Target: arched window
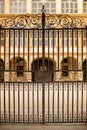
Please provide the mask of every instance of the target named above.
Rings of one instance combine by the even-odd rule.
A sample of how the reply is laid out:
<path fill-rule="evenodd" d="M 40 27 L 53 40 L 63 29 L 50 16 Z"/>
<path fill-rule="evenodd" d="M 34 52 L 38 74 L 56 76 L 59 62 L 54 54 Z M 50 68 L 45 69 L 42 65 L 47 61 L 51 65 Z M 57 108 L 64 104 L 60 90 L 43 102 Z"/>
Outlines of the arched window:
<path fill-rule="evenodd" d="M 51 60 L 45 59 L 44 62 L 44 73 L 43 70 L 43 60 L 41 59 L 36 59 L 36 60 L 32 62 L 31 67 L 32 65 L 32 81 L 35 82 L 42 82 L 43 80 L 43 72 L 44 74 L 44 81 L 48 81 L 52 82 L 54 79 L 54 75 L 53 70 L 55 66 L 53 62 Z"/>
<path fill-rule="evenodd" d="M 83 81 L 87 81 L 87 59 L 85 59 L 83 63 Z"/>
<path fill-rule="evenodd" d="M 77 60 L 75 58 L 69 57 L 67 57 L 63 59 L 61 63 L 62 75 L 63 76 L 69 76 L 69 72 L 74 71 L 75 73 L 78 67 L 77 66 Z"/>
<path fill-rule="evenodd" d="M 56 13 L 56 4 L 55 0 L 47 0 L 46 4 L 45 2 L 46 13 L 52 13 L 50 14 Z M 41 13 L 42 6 L 42 2 L 39 0 L 32 0 L 32 13 Z"/>
<path fill-rule="evenodd" d="M 67 58 L 64 58 L 62 62 L 62 76 L 68 76 L 69 75 L 69 71 L 68 60 Z"/>
<path fill-rule="evenodd" d="M 78 1 L 76 0 L 60 0 L 62 1 L 61 4 L 61 13 L 78 13 Z"/>
<path fill-rule="evenodd" d="M 0 82 L 4 82 L 4 71 L 5 67 L 4 62 L 1 58 L 0 61 Z"/>
<path fill-rule="evenodd" d="M 24 60 L 22 58 L 18 58 L 16 62 L 17 62 L 16 66 L 17 72 L 17 77 L 21 77 L 19 76 L 23 77 L 24 67 Z"/>
<path fill-rule="evenodd" d="M 12 82 L 18 81 L 18 82 L 27 80 L 26 77 L 26 72 L 25 71 L 27 67 L 27 64 L 24 58 L 20 57 L 13 57 L 10 61 L 10 81 L 14 81 Z"/>

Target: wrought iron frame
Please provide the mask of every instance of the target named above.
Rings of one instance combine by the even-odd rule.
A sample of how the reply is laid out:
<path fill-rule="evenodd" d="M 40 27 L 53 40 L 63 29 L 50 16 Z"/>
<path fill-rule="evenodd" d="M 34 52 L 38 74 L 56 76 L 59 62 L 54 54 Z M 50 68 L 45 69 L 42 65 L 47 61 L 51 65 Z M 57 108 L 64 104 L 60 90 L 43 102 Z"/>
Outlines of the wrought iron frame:
<path fill-rule="evenodd" d="M 61 117 L 59 113 L 59 110 L 57 110 L 58 112 L 58 121 L 61 122 L 61 120 L 59 120 L 59 116 L 60 116 L 62 120 L 62 122 L 66 122 L 63 117 L 64 117 L 64 90 L 66 90 L 67 92 L 67 113 L 67 119 L 68 123 L 70 121 L 68 115 L 69 117 L 69 107 L 68 107 L 70 92 L 69 94 L 69 89 L 70 89 L 72 96 L 72 105 L 74 101 L 73 92 L 73 91 L 77 93 L 77 97 L 76 99 L 78 100 L 78 95 L 79 87 L 77 86 L 83 87 L 84 85 L 84 88 L 81 88 L 82 100 L 81 98 L 82 103 L 81 108 L 82 112 L 81 115 L 83 118 L 83 91 L 87 93 L 87 91 L 86 84 L 82 82 L 74 82 L 70 83 L 66 82 L 57 82 L 59 83 L 53 82 L 53 84 L 49 83 L 47 84 L 44 80 L 44 76 L 45 67 L 44 69 L 45 63 L 45 29 L 54 29 L 59 27 L 60 28 L 68 29 L 71 28 L 81 28 L 86 27 L 86 23 L 81 19 L 76 17 L 72 17 L 68 15 L 64 15 L 56 14 L 53 15 L 49 14 L 45 14 L 45 11 L 44 6 L 43 4 L 42 13 L 42 14 L 23 15 L 17 15 L 17 16 L 4 19 L 0 22 L 2 29 L 15 29 L 15 28 L 19 29 L 19 30 L 24 28 L 35 29 L 41 29 L 42 31 L 42 65 L 43 79 L 42 84 L 34 84 L 34 82 L 32 86 L 31 83 L 23 83 L 19 82 L 11 83 L 2 83 L 1 86 L 0 90 L 2 90 L 4 94 L 5 94 L 7 91 L 9 95 L 8 99 L 9 99 L 8 103 L 11 100 L 10 95 L 11 91 L 14 92 L 16 92 L 13 94 L 14 106 L 15 104 L 15 93 L 17 92 L 18 94 L 18 122 L 21 122 L 20 118 L 20 96 L 21 90 L 23 93 L 23 123 L 24 121 L 24 89 L 26 88 L 28 92 L 30 92 L 32 89 L 32 93 L 33 99 L 32 97 L 33 103 L 33 123 L 35 122 L 34 119 L 34 91 L 35 93 L 34 89 L 38 92 L 38 86 L 40 85 L 42 93 L 42 119 L 41 123 L 45 123 L 46 122 L 45 117 L 45 94 L 46 90 L 48 89 L 48 102 L 49 102 L 49 94 L 51 89 L 53 93 L 52 99 L 53 101 L 52 105 L 53 105 L 52 111 L 53 115 L 52 122 L 54 122 L 55 122 L 55 120 L 54 115 L 55 117 L 54 108 L 54 94 L 57 89 L 58 97 L 58 107 L 59 105 L 59 91 L 63 90 L 62 91 L 62 108 L 63 108 Z M 77 116 L 74 118 L 78 118 L 75 120 L 78 122 L 83 121 L 81 122 L 86 122 L 87 120 L 87 109 L 86 111 L 86 115 L 83 120 L 81 117 L 80 121 L 79 120 L 78 115 L 79 117 L 78 110 L 78 101 L 77 102 L 77 106 L 76 111 L 77 109 Z M 4 121 L 8 120 L 7 119 L 6 115 L 6 111 L 5 97 L 4 100 Z M 30 122 L 29 117 L 29 93 L 28 94 L 28 122 Z M 72 107 L 72 122 L 74 122 L 73 108 L 73 104 Z M 50 122 L 52 121 L 49 121 L 49 104 L 48 105 L 48 122 Z M 10 105 L 9 103 L 9 121 L 10 123 Z M 15 110 L 14 111 L 14 121 L 12 122 L 15 122 Z M 8 87 L 10 84 L 13 86 Z M 53 49 L 53 55 L 54 53 L 54 47 Z M 27 88 L 26 85 L 26 84 L 29 86 Z M 67 85 L 67 91 L 66 89 L 66 84 Z M 87 100 L 86 102 L 86 107 L 87 105 Z M 20 50 L 20 46 L 19 44 L 19 48 Z M 64 55 L 64 51 L 63 49 L 63 53 Z M 37 93 L 37 97 L 38 99 L 38 95 Z M 39 123 L 39 119 L 38 117 L 38 121 Z M 16 86 L 17 84 L 19 86 Z M 12 88 L 10 91 L 10 89 L 12 87 Z M 58 32 L 59 34 L 59 29 Z M 15 85 L 16 87 L 14 88 Z M 74 88 L 72 87 L 75 86 Z M 65 89 L 64 87 L 65 85 Z M 47 89 L 45 88 L 47 87 Z M 1 101 L 0 103 L 1 105 Z M 15 109 L 15 107 L 13 108 Z M 64 46 L 63 47 L 64 49 Z M 7 87 L 7 90 L 6 88 Z M 17 91 L 16 90 L 17 88 Z M 30 86 L 31 85 L 31 87 Z"/>

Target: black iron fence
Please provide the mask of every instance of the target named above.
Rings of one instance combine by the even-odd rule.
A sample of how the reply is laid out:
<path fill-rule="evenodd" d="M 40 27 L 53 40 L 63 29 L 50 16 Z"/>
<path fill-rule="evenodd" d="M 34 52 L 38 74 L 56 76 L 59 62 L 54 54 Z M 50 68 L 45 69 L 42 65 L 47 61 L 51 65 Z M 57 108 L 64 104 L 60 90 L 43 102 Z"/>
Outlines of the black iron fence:
<path fill-rule="evenodd" d="M 43 94 L 42 96 L 43 88 L 42 84 L 38 83 L 1 83 L 0 86 L 0 122 L 3 123 L 21 123 L 19 122 L 26 123 L 43 123 L 44 120 L 44 122 L 45 123 L 60 123 L 64 122 L 65 123 L 67 122 L 72 123 L 76 123 L 87 122 L 87 83 L 81 82 L 58 82 L 54 83 L 45 83 L 44 94 L 44 108 L 43 108 Z M 43 114 L 43 109 L 45 110 Z M 44 114 L 44 119 L 43 119 L 43 115 Z"/>
<path fill-rule="evenodd" d="M 22 82 L 40 82 L 44 81 L 44 82 L 65 81 L 87 81 L 87 53 L 87 29 L 85 28 L 71 28 L 45 29 L 44 32 L 44 38 L 42 34 L 43 34 L 42 29 L 30 29 L 12 28 L 8 29 L 4 28 L 1 28 L 0 31 L 0 81 L 3 82 Z M 44 43 L 43 45 L 43 41 L 44 39 Z"/>
<path fill-rule="evenodd" d="M 86 84 L 87 78 L 87 28 L 62 28 L 38 29 L 17 28 L 0 28 L 0 122 L 6 123 L 12 122 L 16 123 L 21 122 L 29 122 L 33 123 L 38 122 L 45 123 L 54 122 L 87 122 L 87 82 Z"/>

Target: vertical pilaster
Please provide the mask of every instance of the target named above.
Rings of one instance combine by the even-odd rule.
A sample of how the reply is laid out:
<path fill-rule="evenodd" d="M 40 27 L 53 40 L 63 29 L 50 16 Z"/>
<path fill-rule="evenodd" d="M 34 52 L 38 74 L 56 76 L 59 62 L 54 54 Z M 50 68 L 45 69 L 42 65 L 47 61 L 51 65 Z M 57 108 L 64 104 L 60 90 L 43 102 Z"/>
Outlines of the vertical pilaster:
<path fill-rule="evenodd" d="M 27 8 L 26 13 L 27 13 L 31 14 L 32 12 L 31 13 L 32 9 L 32 0 L 26 0 L 26 4 Z"/>
<path fill-rule="evenodd" d="M 83 12 L 83 0 L 77 0 L 78 4 L 78 14 L 82 14 Z"/>
<path fill-rule="evenodd" d="M 10 12 L 10 0 L 4 0 L 5 4 L 4 3 L 5 14 L 9 14 Z"/>
<path fill-rule="evenodd" d="M 56 13 L 59 14 L 61 13 L 61 0 L 56 0 Z"/>

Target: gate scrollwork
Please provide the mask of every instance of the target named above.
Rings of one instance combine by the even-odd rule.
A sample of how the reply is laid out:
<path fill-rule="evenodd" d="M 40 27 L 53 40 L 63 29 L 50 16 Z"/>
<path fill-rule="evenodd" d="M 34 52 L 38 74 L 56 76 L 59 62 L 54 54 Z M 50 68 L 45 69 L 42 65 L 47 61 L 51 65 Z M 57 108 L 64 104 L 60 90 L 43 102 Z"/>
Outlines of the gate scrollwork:
<path fill-rule="evenodd" d="M 4 18 L 6 19 L 1 20 L 0 24 L 2 27 L 11 28 L 19 28 L 17 27 L 22 28 L 40 28 L 42 27 L 41 23 L 42 25 L 41 21 L 42 23 L 42 15 L 40 14 L 29 14 L 31 15 L 27 14 L 25 15 L 21 14 L 23 15 L 19 15 L 13 16 L 11 18 L 11 14 L 9 18 Z M 56 28 L 60 27 L 65 28 L 81 28 L 86 27 L 86 21 L 85 23 L 84 19 L 81 18 L 68 15 L 54 14 L 44 14 L 46 15 L 45 19 L 46 23 L 45 28 Z"/>

